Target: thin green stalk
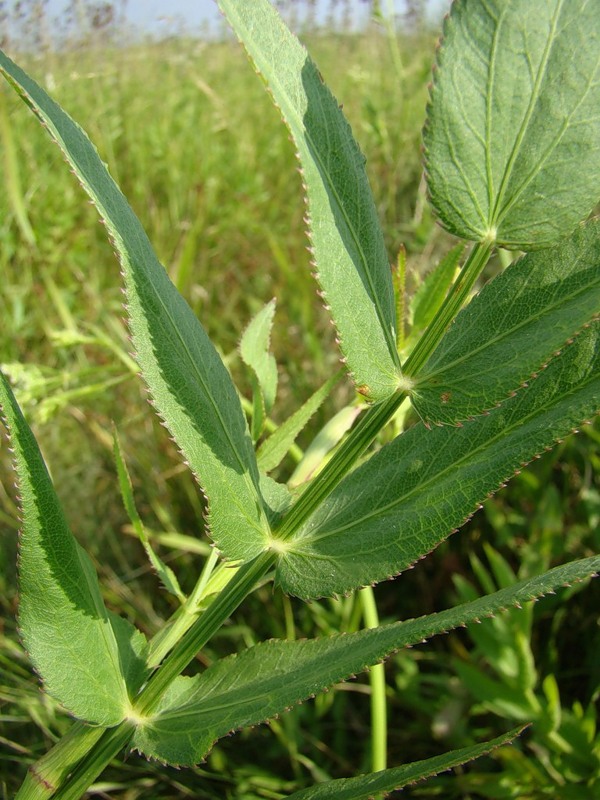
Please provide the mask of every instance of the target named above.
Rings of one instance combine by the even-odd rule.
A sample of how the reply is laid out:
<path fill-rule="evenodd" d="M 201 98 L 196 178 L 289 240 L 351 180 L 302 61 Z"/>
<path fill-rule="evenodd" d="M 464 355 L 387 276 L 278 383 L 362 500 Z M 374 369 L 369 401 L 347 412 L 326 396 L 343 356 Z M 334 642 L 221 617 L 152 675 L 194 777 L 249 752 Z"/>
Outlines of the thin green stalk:
<path fill-rule="evenodd" d="M 167 657 L 165 661 L 150 679 L 140 694 L 134 706 L 135 713 L 140 716 L 151 714 L 167 688 L 194 658 L 201 649 L 220 628 L 276 561 L 277 555 L 269 550 L 239 567 L 233 579 L 178 643 Z"/>
<path fill-rule="evenodd" d="M 406 252 L 404 245 L 401 245 L 398 252 L 397 260 L 393 274 L 394 289 L 396 309 L 396 324 L 397 328 L 396 341 L 398 350 L 402 351 L 405 343 L 406 335 Z"/>
<path fill-rule="evenodd" d="M 461 272 L 434 318 L 403 365 L 402 369 L 404 376 L 413 377 L 418 374 L 436 348 L 449 325 L 465 303 L 477 279 L 486 265 L 493 249 L 493 242 L 484 241 L 475 244 L 466 260 Z"/>
<path fill-rule="evenodd" d="M 371 770 L 375 772 L 387 769 L 387 713 L 385 672 L 383 664 L 376 664 L 370 670 L 369 677 L 371 692 L 370 702 L 371 706 Z M 373 589 L 369 586 L 362 589 L 360 593 L 364 621 L 367 628 L 377 628 L 379 624 L 379 618 Z"/>
<path fill-rule="evenodd" d="M 211 576 L 218 562 L 219 556 L 217 549 L 213 549 L 205 563 L 195 587 L 183 605 L 156 635 L 152 640 L 150 644 L 147 663 L 150 668 L 157 667 L 182 637 L 191 627 L 198 617 L 200 605 L 205 598 L 205 593 Z M 229 569 L 228 583 L 236 573 L 236 567 L 228 567 L 224 565 L 222 569 Z"/>
<path fill-rule="evenodd" d="M 11 126 L 4 93 L 0 90 L 0 137 L 4 146 L 5 185 L 15 218 L 25 241 L 32 246 L 36 244 L 36 238 L 28 217 L 20 179 L 18 159 L 14 141 L 13 131 Z"/>
<path fill-rule="evenodd" d="M 399 95 L 395 100 L 397 113 L 402 113 L 402 109 L 404 98 L 404 68 L 398 42 L 398 36 L 395 23 L 395 10 L 393 0 L 387 0 L 387 14 L 381 16 L 384 25 L 396 76 L 396 89 Z"/>
<path fill-rule="evenodd" d="M 331 492 L 347 473 L 389 420 L 392 418 L 405 396 L 405 392 L 398 392 L 385 400 L 369 409 L 316 478 L 309 485 L 289 511 L 273 534 L 276 540 L 286 540 L 296 532 L 311 514 Z"/>

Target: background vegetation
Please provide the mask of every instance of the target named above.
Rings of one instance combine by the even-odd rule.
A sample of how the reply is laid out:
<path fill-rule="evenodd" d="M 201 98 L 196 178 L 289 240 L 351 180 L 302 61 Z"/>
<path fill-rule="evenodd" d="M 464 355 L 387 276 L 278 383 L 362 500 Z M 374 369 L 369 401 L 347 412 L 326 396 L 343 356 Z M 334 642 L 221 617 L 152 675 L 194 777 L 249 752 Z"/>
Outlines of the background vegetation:
<path fill-rule="evenodd" d="M 315 290 L 304 233 L 301 181 L 286 130 L 238 45 L 230 40 L 117 41 L 114 17 L 84 17 L 58 50 L 45 46 L 42 3 L 23 8 L 36 49 L 8 40 L 3 43 L 88 132 L 149 233 L 160 259 L 225 356 L 237 381 L 250 398 L 251 383 L 235 348 L 252 314 L 274 296 L 278 302 L 273 341 L 281 378 L 274 419 L 283 419 L 337 368 L 333 333 Z M 116 423 L 133 477 L 138 508 L 162 554 L 177 571 L 184 589 L 191 586 L 209 546 L 202 530 L 202 500 L 163 429 L 155 421 L 132 363 L 124 325 L 118 265 L 94 212 L 45 136 L 13 93 L 0 86 L 0 363 L 13 379 L 57 483 L 72 529 L 99 563 L 107 600 L 151 634 L 172 611 L 131 531 L 119 496 L 112 454 L 112 425 Z M 600 738 L 595 730 L 600 677 L 599 589 L 595 584 L 582 593 L 578 586 L 539 603 L 389 660 L 390 764 L 414 760 L 502 732 L 515 720 L 536 720 L 518 744 L 461 772 L 406 791 L 405 796 L 556 798 L 590 798 L 600 779 Z M 524 471 L 459 533 L 416 569 L 376 589 L 382 621 L 435 611 L 462 597 L 598 550 L 600 543 L 600 428 L 590 426 Z M 365 155 L 392 262 L 406 247 L 410 293 L 453 242 L 436 227 L 427 208 L 420 156 L 420 138 L 436 36 L 416 13 L 395 32 L 381 20 L 362 32 L 305 26 L 301 34 L 348 117 Z M 276 798 L 324 776 L 343 776 L 369 767 L 368 684 L 359 680 L 300 707 L 276 722 L 220 743 L 202 767 L 184 773 L 132 759 L 114 784 L 109 771 L 97 789 L 103 797 Z M 5 444 L 0 451 L 0 742 L 1 796 L 11 798 L 27 767 L 71 724 L 38 689 L 16 632 L 16 551 L 18 516 Z M 302 606 L 267 587 L 258 592 L 199 657 L 201 663 L 260 639 L 356 629 L 361 623 L 361 607 L 354 596 Z M 312 433 L 353 397 L 349 386 L 340 386 L 316 420 Z M 90 12 L 110 4 L 77 4 Z M 294 468 L 291 461 L 282 466 L 282 479 Z"/>

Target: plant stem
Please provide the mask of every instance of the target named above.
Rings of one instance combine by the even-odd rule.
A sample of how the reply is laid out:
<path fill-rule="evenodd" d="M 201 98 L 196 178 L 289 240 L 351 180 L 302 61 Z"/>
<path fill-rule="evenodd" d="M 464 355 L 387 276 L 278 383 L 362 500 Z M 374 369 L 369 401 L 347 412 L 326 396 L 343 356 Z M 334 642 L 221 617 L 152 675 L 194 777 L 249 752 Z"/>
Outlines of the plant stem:
<path fill-rule="evenodd" d="M 88 787 L 128 742 L 134 730 L 135 718 L 151 714 L 167 688 L 220 628 L 276 561 L 277 555 L 271 552 L 266 552 L 239 567 L 230 582 L 172 650 L 161 667 L 154 673 L 138 696 L 131 717 L 116 727 L 108 730 L 99 729 L 101 736 L 88 754 L 77 766 L 68 780 L 54 793 L 54 789 L 49 793 L 38 783 L 30 789 L 26 795 L 19 796 L 19 800 L 47 800 L 50 796 L 57 800 L 79 800 Z M 81 747 L 76 755 L 81 759 Z M 62 779 L 66 779 L 67 773 L 63 773 Z"/>
<path fill-rule="evenodd" d="M 298 530 L 308 517 L 332 491 L 376 437 L 380 431 L 393 416 L 405 397 L 405 392 L 396 392 L 395 394 L 371 408 L 359 421 L 356 426 L 315 479 L 310 484 L 285 516 L 278 528 L 274 530 L 273 537 L 278 540 L 287 540 Z"/>
<path fill-rule="evenodd" d="M 59 789 L 53 797 L 57 800 L 79 800 L 96 778 L 129 741 L 134 729 L 133 723 L 127 720 L 116 727 L 104 731 L 103 735 L 89 754 L 78 765 L 64 787 Z"/>
<path fill-rule="evenodd" d="M 200 605 L 205 599 L 205 595 L 211 575 L 212 575 L 219 558 L 218 552 L 213 548 L 206 562 L 195 587 L 183 605 L 151 640 L 148 653 L 147 662 L 149 668 L 157 667 L 197 619 L 200 611 Z M 235 567 L 228 568 L 223 566 L 223 571 L 228 569 L 229 573 L 226 583 L 235 576 Z"/>
<path fill-rule="evenodd" d="M 239 567 L 233 579 L 187 632 L 174 648 L 161 666 L 154 674 L 140 693 L 134 705 L 134 712 L 141 716 L 151 714 L 167 688 L 180 674 L 202 648 L 220 628 L 276 561 L 277 555 L 269 550 Z"/>
<path fill-rule="evenodd" d="M 371 772 L 387 769 L 387 714 L 385 673 L 383 664 L 376 664 L 370 670 L 369 677 L 371 692 Z M 366 628 L 375 628 L 379 626 L 379 619 L 373 590 L 370 586 L 364 588 L 359 592 L 363 611 L 363 616 Z"/>
<path fill-rule="evenodd" d="M 36 762 L 30 766 L 24 781 L 16 795 L 14 800 L 45 800 L 53 796 L 57 788 L 62 784 L 78 762 L 84 757 L 103 735 L 105 729 L 98 727 L 90 727 L 81 722 L 76 722 L 51 750 Z"/>
<path fill-rule="evenodd" d="M 447 328 L 465 303 L 477 279 L 488 262 L 494 243 L 485 241 L 476 243 L 469 254 L 458 278 L 452 286 L 442 305 L 402 367 L 403 374 L 409 377 L 415 377 L 420 371 L 438 345 Z"/>

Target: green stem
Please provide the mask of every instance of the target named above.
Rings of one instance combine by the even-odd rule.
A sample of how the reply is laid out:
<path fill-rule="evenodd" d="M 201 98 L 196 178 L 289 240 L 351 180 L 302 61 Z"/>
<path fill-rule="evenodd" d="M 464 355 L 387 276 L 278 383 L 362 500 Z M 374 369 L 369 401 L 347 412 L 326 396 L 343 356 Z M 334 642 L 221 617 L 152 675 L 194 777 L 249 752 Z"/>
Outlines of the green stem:
<path fill-rule="evenodd" d="M 267 552 L 237 568 L 237 572 L 221 593 L 187 632 L 170 653 L 161 667 L 154 673 L 138 696 L 131 717 L 110 730 L 94 729 L 88 730 L 100 730 L 101 736 L 87 756 L 80 761 L 70 777 L 55 794 L 42 793 L 39 786 L 27 796 L 27 800 L 45 800 L 51 796 L 56 800 L 79 800 L 88 787 L 128 742 L 134 730 L 134 718 L 151 714 L 167 688 L 194 658 L 199 651 L 213 636 L 274 564 L 277 556 L 273 553 Z M 77 757 L 82 758 L 80 750 Z"/>
<path fill-rule="evenodd" d="M 155 672 L 139 695 L 134 705 L 135 714 L 142 716 L 151 714 L 167 688 L 194 658 L 201 649 L 222 626 L 244 599 L 255 587 L 257 583 L 275 563 L 277 556 L 274 552 L 268 551 L 239 567 L 233 579 L 213 602 L 173 649 L 159 669 Z"/>
<path fill-rule="evenodd" d="M 280 525 L 272 534 L 276 540 L 285 540 L 292 536 L 342 479 L 376 437 L 380 431 L 393 416 L 405 397 L 405 393 L 398 392 L 370 409 L 359 421 L 350 434 L 316 478 L 307 487 L 303 493 L 285 516 Z"/>
<path fill-rule="evenodd" d="M 416 376 L 420 371 L 440 342 L 446 330 L 466 301 L 477 279 L 488 262 L 494 244 L 486 241 L 475 244 L 465 262 L 458 278 L 451 288 L 441 307 L 406 361 L 402 368 L 403 374 L 410 378 Z"/>
<path fill-rule="evenodd" d="M 55 800 L 79 800 L 87 789 L 110 762 L 126 745 L 130 739 L 134 730 L 133 722 L 127 720 L 116 727 L 106 730 L 87 757 L 80 762 L 67 782 L 54 796 Z"/>
<path fill-rule="evenodd" d="M 96 744 L 103 734 L 105 729 L 98 727 L 90 727 L 81 722 L 76 722 L 51 750 L 36 762 L 30 766 L 25 779 L 16 795 L 14 800 L 45 800 L 51 798 L 72 771 L 75 766 Z"/>
<path fill-rule="evenodd" d="M 204 600 L 209 580 L 220 556 L 214 548 L 205 563 L 196 585 L 183 605 L 153 638 L 150 643 L 147 660 L 148 667 L 153 668 L 157 667 L 182 637 L 191 627 L 198 617 L 201 604 Z M 235 572 L 235 568 L 229 568 L 229 580 L 233 579 Z"/>
<path fill-rule="evenodd" d="M 371 692 L 371 745 L 372 761 L 371 768 L 373 772 L 387 769 L 387 717 L 385 673 L 383 664 L 376 664 L 370 670 L 369 677 Z M 366 628 L 376 628 L 380 625 L 374 593 L 372 587 L 365 587 L 359 592 L 363 611 L 363 616 Z"/>

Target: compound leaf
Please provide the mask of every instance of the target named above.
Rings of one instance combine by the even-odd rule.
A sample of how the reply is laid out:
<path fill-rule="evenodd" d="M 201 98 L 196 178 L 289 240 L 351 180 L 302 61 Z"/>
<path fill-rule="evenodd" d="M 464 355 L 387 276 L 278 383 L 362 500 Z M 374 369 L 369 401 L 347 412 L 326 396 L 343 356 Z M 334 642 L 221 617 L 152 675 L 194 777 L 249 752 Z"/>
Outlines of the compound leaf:
<path fill-rule="evenodd" d="M 209 504 L 208 519 L 213 537 L 226 556 L 232 559 L 250 558 L 261 552 L 268 537 L 269 528 L 259 491 L 259 474 L 253 448 L 237 393 L 225 366 L 201 325 L 160 264 L 138 219 L 111 177 L 85 133 L 37 84 L 0 51 L 0 69 L 43 123 L 63 151 L 73 170 L 104 220 L 121 262 L 128 304 L 129 323 L 138 362 L 156 408 L 206 492 Z"/>
<path fill-rule="evenodd" d="M 600 311 L 600 220 L 595 220 L 575 231 L 573 235 L 554 248 L 529 254 L 511 265 L 480 292 L 458 316 L 434 353 L 419 374 L 412 400 L 421 417 L 426 421 L 453 423 L 469 418 L 495 406 L 547 364 L 551 357 Z"/>
<path fill-rule="evenodd" d="M 272 641 L 261 643 L 239 654 L 217 661 L 202 674 L 191 678 L 178 678 L 165 695 L 155 714 L 136 730 L 132 745 L 146 755 L 176 765 L 196 764 L 205 757 L 216 740 L 234 730 L 262 722 L 379 662 L 400 648 L 417 644 L 432 636 L 483 618 L 513 605 L 520 605 L 564 585 L 586 578 L 600 570 L 600 555 L 571 563 L 487 596 L 436 614 L 349 634 L 342 634 L 306 641 Z"/>
<path fill-rule="evenodd" d="M 130 707 L 128 687 L 133 693 L 139 684 L 141 674 L 139 652 L 143 637 L 128 622 L 108 613 L 103 602 L 92 562 L 70 532 L 36 441 L 20 410 L 5 376 L 0 372 L 0 404 L 10 437 L 18 480 L 22 518 L 19 553 L 19 628 L 24 645 L 47 691 L 73 715 L 90 723 L 106 726 L 116 725 L 123 720 Z"/>
<path fill-rule="evenodd" d="M 248 3 L 237 0 L 218 0 L 218 4 L 264 79 L 295 141 L 305 183 L 309 212 L 309 230 L 318 277 L 339 335 L 342 350 L 361 392 L 375 400 L 384 399 L 396 390 L 400 373 L 400 364 L 395 342 L 395 308 L 390 264 L 361 154 L 342 111 L 304 48 L 290 32 L 268 0 L 258 0 Z"/>
<path fill-rule="evenodd" d="M 585 329 L 535 380 L 487 416 L 478 417 L 458 428 L 445 426 L 428 430 L 422 423 L 407 430 L 343 480 L 292 539 L 278 562 L 276 580 L 284 591 L 306 599 L 349 591 L 366 584 L 384 580 L 406 568 L 432 550 L 475 511 L 480 504 L 526 463 L 598 413 L 600 402 L 600 322 Z"/>
<path fill-rule="evenodd" d="M 600 14 L 595 0 L 464 0 L 454 3 L 444 28 L 444 38 L 439 51 L 424 137 L 429 190 L 433 206 L 445 227 L 456 235 L 475 241 L 492 240 L 508 248 L 527 250 L 549 246 L 568 234 L 592 209 L 599 199 L 600 155 Z"/>

